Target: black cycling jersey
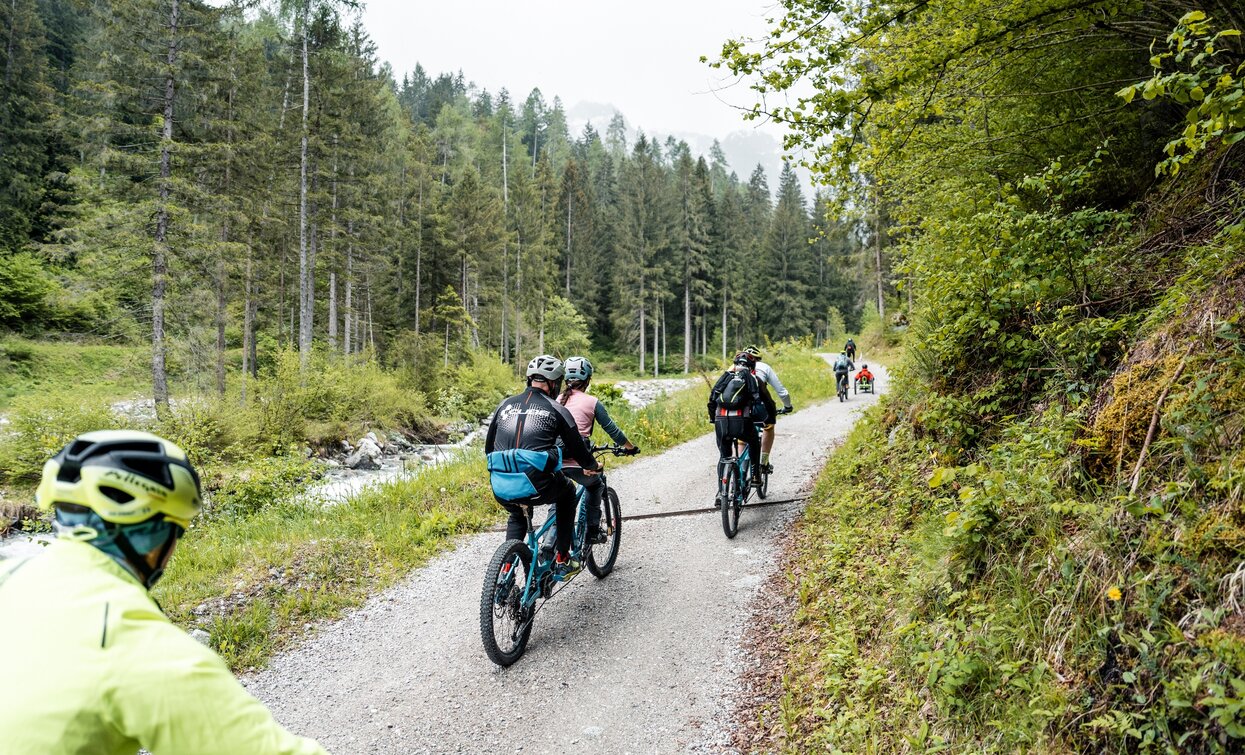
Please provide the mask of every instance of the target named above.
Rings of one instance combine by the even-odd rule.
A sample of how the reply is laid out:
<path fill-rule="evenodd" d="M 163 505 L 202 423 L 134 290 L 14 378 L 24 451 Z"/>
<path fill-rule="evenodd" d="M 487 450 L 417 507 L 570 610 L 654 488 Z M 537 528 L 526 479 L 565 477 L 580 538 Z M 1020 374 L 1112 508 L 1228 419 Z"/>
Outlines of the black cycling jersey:
<path fill-rule="evenodd" d="M 559 470 L 563 454 L 576 460 L 584 470 L 597 470 L 601 467 L 579 434 L 576 423 L 567 409 L 539 390 L 530 387 L 522 393 L 504 400 L 495 412 L 486 437 L 485 450 L 493 477 L 495 495 L 501 500 L 512 503 L 548 503 L 560 493 L 565 479 Z M 508 478 L 509 488 L 499 485 L 503 478 Z M 502 454 L 517 451 L 536 453 Z M 523 477 L 530 485 L 524 486 Z"/>

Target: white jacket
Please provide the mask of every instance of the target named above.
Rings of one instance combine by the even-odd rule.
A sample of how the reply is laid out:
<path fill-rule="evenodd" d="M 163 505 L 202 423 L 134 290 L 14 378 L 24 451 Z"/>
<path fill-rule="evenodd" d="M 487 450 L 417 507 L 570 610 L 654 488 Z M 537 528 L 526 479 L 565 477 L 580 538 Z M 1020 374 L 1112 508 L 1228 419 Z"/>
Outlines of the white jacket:
<path fill-rule="evenodd" d="M 771 387 L 779 398 L 781 399 L 785 408 L 791 408 L 791 401 L 789 393 L 780 380 L 771 366 L 764 362 L 758 361 L 755 366 L 755 375 L 764 383 Z"/>

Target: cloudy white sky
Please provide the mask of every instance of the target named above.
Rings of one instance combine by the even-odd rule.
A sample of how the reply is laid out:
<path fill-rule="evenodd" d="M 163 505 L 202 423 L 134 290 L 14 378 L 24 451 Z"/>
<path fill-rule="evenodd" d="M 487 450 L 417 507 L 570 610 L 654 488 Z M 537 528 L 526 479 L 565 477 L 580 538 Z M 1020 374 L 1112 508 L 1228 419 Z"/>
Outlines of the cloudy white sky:
<path fill-rule="evenodd" d="M 363 23 L 379 47 L 379 56 L 391 63 L 398 78 L 419 63 L 432 75 L 461 69 L 468 80 L 494 93 L 505 86 L 519 103 L 537 86 L 548 101 L 560 96 L 576 130 L 588 116 L 598 123 L 617 108 L 635 129 L 687 139 L 696 151 L 704 151 L 713 138 L 721 139 L 735 169 L 745 180 L 758 159 L 765 162 L 775 189 L 782 130 L 775 125 L 744 121 L 737 107 L 752 104 L 747 86 L 736 86 L 698 60 L 702 54 L 714 58 L 726 38 L 763 35 L 776 6 L 767 0 L 442 0 L 367 0 Z"/>

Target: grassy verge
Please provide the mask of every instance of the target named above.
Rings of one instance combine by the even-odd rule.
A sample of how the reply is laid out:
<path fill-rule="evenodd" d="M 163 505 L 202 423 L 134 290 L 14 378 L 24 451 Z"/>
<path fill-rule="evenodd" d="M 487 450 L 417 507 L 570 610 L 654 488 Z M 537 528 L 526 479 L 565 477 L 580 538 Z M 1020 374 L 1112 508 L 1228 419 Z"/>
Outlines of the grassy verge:
<path fill-rule="evenodd" d="M 790 566 L 793 609 L 785 634 L 787 653 L 780 696 L 761 716 L 766 752 L 1240 752 L 1245 735 L 1245 570 L 1245 459 L 1240 450 L 1245 431 L 1245 270 L 1237 266 L 1200 282 L 1183 282 L 1155 307 L 1120 365 L 1089 399 L 1078 400 L 1063 389 L 1043 395 L 1023 413 L 984 422 L 902 369 L 904 384 L 865 415 L 844 447 L 833 455 L 799 526 Z M 1151 442 L 1145 442 L 1154 415 L 1160 417 Z M 1134 494 L 1134 468 L 1142 471 Z"/>
<path fill-rule="evenodd" d="M 58 393 L 71 389 L 78 400 L 111 399 L 121 398 L 149 389 L 149 351 L 142 347 L 74 343 L 70 342 L 37 342 L 11 336 L 0 340 L 0 410 L 6 409 L 15 398 L 52 391 Z"/>
<path fill-rule="evenodd" d="M 454 535 L 479 531 L 501 520 L 501 512 L 491 496 L 481 454 L 471 450 L 458 459 L 409 479 L 371 488 L 334 507 L 298 503 L 298 487 L 292 485 L 258 505 L 232 505 L 228 493 L 212 505 L 213 514 L 197 525 L 184 541 L 167 576 L 156 591 L 163 606 L 179 624 L 207 628 L 213 645 L 236 670 L 257 667 L 312 622 L 335 618 L 396 581 L 449 546 Z M 611 408 L 617 421 L 646 453 L 654 453 L 710 431 L 705 418 L 706 387 L 698 386 L 666 396 L 639 411 L 623 406 Z M 825 362 L 798 343 L 775 347 L 771 359 L 799 406 L 830 395 L 832 382 Z"/>

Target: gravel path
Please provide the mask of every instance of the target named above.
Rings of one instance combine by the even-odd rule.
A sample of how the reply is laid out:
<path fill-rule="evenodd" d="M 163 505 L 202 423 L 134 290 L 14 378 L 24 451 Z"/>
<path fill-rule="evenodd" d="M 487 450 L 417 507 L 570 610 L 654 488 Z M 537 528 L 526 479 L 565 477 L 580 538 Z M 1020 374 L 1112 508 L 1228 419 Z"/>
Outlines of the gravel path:
<path fill-rule="evenodd" d="M 508 670 L 495 667 L 483 653 L 478 630 L 478 601 L 484 566 L 502 538 L 494 533 L 463 538 L 457 547 L 294 650 L 274 659 L 268 670 L 244 680 L 285 725 L 339 753 L 653 753 L 721 751 L 729 741 L 730 699 L 740 669 L 739 642 L 754 594 L 773 568 L 774 543 L 799 509 L 793 505 L 743 510 L 738 537 L 728 542 L 716 514 L 626 522 L 618 565 L 608 579 L 597 581 L 586 572 L 538 614 L 526 655 Z M 708 506 L 714 497 L 716 452 L 711 434 L 652 457 L 645 457 L 610 474 L 626 515 Z M 789 499 L 808 487 L 833 443 L 849 430 L 858 410 L 876 400 L 862 394 L 843 404 L 833 400 L 780 419 L 770 497 Z M 879 387 L 885 388 L 887 374 L 878 366 Z"/>

